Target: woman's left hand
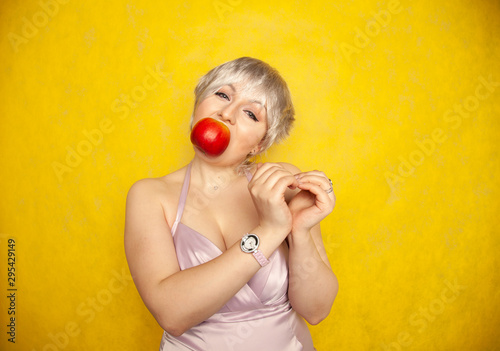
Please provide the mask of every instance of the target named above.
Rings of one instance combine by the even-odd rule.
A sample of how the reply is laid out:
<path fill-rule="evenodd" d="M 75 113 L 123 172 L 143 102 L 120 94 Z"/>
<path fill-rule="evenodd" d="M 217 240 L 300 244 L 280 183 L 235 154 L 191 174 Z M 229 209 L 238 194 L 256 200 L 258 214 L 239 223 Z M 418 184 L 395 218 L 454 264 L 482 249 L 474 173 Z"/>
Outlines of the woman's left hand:
<path fill-rule="evenodd" d="M 292 232 L 307 232 L 333 211 L 336 199 L 330 181 L 322 171 L 311 171 L 309 172 L 303 172 L 295 175 L 299 183 L 298 188 L 302 190 L 295 195 L 289 203 L 289 208 L 293 217 L 292 226 Z"/>

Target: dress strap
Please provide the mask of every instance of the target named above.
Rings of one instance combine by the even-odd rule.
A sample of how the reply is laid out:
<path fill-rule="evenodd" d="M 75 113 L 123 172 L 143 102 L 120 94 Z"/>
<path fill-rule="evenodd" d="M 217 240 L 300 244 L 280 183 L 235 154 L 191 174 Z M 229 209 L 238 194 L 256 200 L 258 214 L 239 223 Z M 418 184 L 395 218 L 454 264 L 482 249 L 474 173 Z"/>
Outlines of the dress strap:
<path fill-rule="evenodd" d="M 245 169 L 245 174 L 247 178 L 248 182 L 250 182 L 252 178 L 252 175 L 249 170 Z"/>
<path fill-rule="evenodd" d="M 176 219 L 172 227 L 172 235 L 174 235 L 176 231 L 178 225 L 182 217 L 186 201 L 188 191 L 190 182 L 191 167 L 191 163 L 189 163 L 187 167 L 186 173 L 181 191 L 181 194 L 179 200 L 177 211 Z"/>

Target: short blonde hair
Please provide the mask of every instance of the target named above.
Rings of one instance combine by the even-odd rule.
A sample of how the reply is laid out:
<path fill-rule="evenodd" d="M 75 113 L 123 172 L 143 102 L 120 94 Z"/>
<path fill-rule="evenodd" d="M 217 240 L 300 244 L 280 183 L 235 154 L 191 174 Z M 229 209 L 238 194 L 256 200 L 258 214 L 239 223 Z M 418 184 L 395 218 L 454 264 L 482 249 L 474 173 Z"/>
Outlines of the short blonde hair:
<path fill-rule="evenodd" d="M 282 141 L 288 136 L 294 121 L 295 110 L 292 102 L 291 95 L 286 82 L 276 70 L 268 64 L 258 59 L 247 57 L 242 57 L 222 64 L 214 68 L 202 77 L 195 89 L 195 98 L 194 111 L 198 107 L 199 103 L 225 85 L 239 83 L 243 83 L 244 89 L 264 100 L 267 111 L 267 119 L 268 129 L 260 144 L 259 154 L 265 151 L 273 144 Z M 247 160 L 253 155 L 248 155 Z"/>

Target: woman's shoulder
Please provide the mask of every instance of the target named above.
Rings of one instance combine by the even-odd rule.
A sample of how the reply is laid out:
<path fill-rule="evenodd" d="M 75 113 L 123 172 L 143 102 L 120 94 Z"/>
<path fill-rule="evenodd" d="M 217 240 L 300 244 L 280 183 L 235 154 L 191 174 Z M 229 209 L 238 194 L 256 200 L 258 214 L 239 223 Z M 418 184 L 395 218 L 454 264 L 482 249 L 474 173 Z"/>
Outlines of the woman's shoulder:
<path fill-rule="evenodd" d="M 146 198 L 156 197 L 165 199 L 168 199 L 179 192 L 183 182 L 185 173 L 185 167 L 166 175 L 158 177 L 145 178 L 135 181 L 131 186 L 128 193 L 128 198 L 141 198 L 148 197 Z"/>

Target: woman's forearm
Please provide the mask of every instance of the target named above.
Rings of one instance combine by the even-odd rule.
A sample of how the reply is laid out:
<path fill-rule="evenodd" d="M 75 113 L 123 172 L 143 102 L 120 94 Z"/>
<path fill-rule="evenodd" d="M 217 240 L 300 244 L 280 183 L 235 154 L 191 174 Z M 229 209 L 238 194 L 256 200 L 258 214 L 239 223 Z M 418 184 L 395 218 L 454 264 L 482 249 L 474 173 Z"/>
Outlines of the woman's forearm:
<path fill-rule="evenodd" d="M 240 290 L 260 267 L 253 257 L 245 254 L 235 245 L 218 257 L 206 263 L 176 273 L 159 282 L 155 290 L 153 313 L 162 327 L 167 331 L 176 336 L 180 335 L 187 330 L 207 319 L 221 309 L 226 302 Z"/>
<path fill-rule="evenodd" d="M 187 330 L 207 319 L 221 309 L 251 278 L 261 267 L 253 256 L 242 252 L 237 242 L 220 256 L 206 263 L 173 274 L 159 282 L 151 292 L 154 296 L 147 300 L 155 301 L 149 308 L 161 326 L 172 335 L 180 335 Z M 262 240 L 259 248 L 265 256 L 269 257 L 279 244 L 276 240 L 275 244 L 269 240 Z M 267 237 L 261 228 L 253 231 L 263 239 Z"/>
<path fill-rule="evenodd" d="M 338 290 L 338 282 L 336 277 L 330 267 L 326 257 L 322 258 L 310 232 L 306 233 L 292 233 L 289 237 L 289 299 L 294 309 L 311 324 L 317 324 L 328 315 Z"/>

